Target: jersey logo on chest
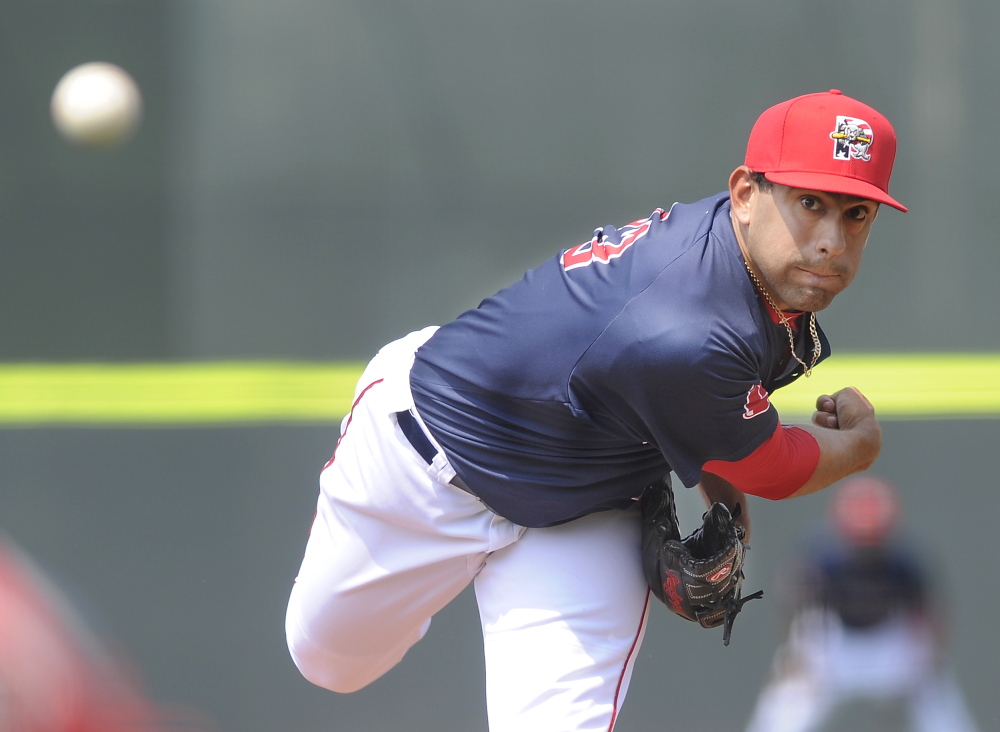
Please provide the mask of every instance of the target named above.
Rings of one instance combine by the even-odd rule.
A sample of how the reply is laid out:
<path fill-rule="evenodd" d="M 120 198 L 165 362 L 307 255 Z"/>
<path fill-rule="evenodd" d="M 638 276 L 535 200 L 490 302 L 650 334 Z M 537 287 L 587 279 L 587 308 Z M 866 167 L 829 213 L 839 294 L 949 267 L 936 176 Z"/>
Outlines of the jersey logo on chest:
<path fill-rule="evenodd" d="M 770 407 L 768 392 L 764 388 L 759 382 L 751 388 L 747 394 L 743 417 L 745 419 L 751 419 L 767 411 Z"/>

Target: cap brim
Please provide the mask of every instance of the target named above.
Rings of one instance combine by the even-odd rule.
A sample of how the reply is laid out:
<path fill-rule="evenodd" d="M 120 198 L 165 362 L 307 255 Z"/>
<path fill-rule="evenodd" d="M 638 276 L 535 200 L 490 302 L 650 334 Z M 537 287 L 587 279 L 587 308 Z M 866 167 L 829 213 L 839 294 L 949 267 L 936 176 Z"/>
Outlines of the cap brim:
<path fill-rule="evenodd" d="M 771 172 L 762 171 L 766 179 L 774 183 L 785 186 L 834 193 L 838 193 L 855 196 L 886 204 L 904 212 L 908 209 L 875 185 L 853 178 L 826 173 L 814 172 L 799 172 L 793 171 Z"/>

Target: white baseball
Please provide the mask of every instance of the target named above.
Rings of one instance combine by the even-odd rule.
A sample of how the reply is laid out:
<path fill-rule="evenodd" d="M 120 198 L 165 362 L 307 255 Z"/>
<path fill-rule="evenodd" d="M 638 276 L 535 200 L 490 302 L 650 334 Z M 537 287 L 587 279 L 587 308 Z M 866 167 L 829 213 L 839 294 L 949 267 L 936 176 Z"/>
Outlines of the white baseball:
<path fill-rule="evenodd" d="M 142 98 L 138 85 L 128 73 L 116 65 L 103 62 L 94 62 L 80 65 L 70 70 L 60 79 L 53 92 L 50 108 L 53 121 L 58 131 L 68 140 L 83 147 L 104 148 L 120 144 L 131 138 L 139 127 L 142 117 Z"/>

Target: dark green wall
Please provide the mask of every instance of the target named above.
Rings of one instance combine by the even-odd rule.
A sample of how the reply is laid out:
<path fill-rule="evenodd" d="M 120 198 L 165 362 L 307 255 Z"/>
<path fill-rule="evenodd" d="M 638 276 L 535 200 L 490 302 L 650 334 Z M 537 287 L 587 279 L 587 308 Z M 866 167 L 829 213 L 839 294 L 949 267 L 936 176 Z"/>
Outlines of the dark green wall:
<path fill-rule="evenodd" d="M 984 0 L 892 0 L 882 3 L 771 0 L 733 5 L 711 2 L 516 0 L 502 3 L 296 0 L 291 2 L 88 0 L 9 0 L 0 9 L 0 221 L 5 257 L 0 273 L 0 306 L 7 358 L 364 357 L 404 331 L 449 319 L 558 250 L 587 239 L 596 226 L 624 223 L 677 200 L 691 200 L 718 192 L 741 159 L 748 129 L 763 108 L 796 94 L 836 87 L 872 103 L 892 119 L 901 138 L 893 190 L 912 213 L 882 212 L 858 280 L 822 318 L 840 350 L 994 350 L 1000 338 L 994 277 L 1000 266 L 988 196 L 998 157 L 1000 113 L 995 86 L 1000 5 Z M 73 64 L 98 58 L 116 61 L 134 73 L 147 95 L 146 126 L 128 147 L 101 154 L 76 151 L 58 139 L 47 119 L 48 98 L 58 77 Z"/>
<path fill-rule="evenodd" d="M 170 129 L 169 74 L 177 49 L 169 37 L 171 3 L 151 0 L 141 2 L 100 0 L 6 0 L 0 4 L 0 342 L 0 360 L 53 359 L 120 359 L 162 357 L 169 354 L 169 193 L 167 185 Z M 88 61 L 109 61 L 127 68 L 146 93 L 146 121 L 140 135 L 126 148 L 100 152 L 75 149 L 59 137 L 49 119 L 49 99 L 58 80 L 72 67 Z"/>

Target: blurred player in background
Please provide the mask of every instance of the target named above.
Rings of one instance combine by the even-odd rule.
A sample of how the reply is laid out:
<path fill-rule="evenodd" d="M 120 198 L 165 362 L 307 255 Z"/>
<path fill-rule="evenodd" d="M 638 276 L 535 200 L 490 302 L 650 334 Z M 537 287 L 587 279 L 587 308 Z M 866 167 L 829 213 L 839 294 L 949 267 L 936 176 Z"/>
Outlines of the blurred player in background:
<path fill-rule="evenodd" d="M 208 722 L 189 710 L 164 709 L 148 700 L 130 669 L 111 653 L 85 625 L 74 610 L 35 565 L 9 540 L 0 535 L 0 732 L 166 732 L 170 731 L 207 732 Z"/>
<path fill-rule="evenodd" d="M 914 732 L 973 732 L 977 729 L 947 663 L 946 623 L 941 611 L 939 589 L 928 584 L 930 571 L 922 557 L 897 534 L 901 506 L 894 486 L 878 477 L 862 476 L 849 480 L 838 488 L 829 511 L 833 533 L 813 538 L 811 550 L 802 555 L 786 577 L 790 617 L 788 636 L 776 656 L 771 679 L 762 691 L 746 732 L 812 732 L 860 702 L 873 715 L 882 714 L 880 732 L 888 725 Z"/>

